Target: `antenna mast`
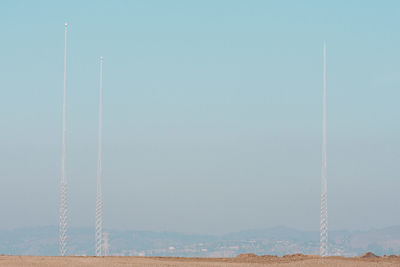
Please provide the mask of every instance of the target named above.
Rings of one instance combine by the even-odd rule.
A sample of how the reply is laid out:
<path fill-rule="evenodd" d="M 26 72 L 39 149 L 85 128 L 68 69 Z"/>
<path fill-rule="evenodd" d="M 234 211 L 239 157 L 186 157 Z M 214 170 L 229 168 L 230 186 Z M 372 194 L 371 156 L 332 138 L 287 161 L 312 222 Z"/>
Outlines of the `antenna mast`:
<path fill-rule="evenodd" d="M 328 256 L 328 216 L 327 193 L 327 177 L 326 140 L 326 83 L 327 77 L 326 72 L 326 44 L 324 41 L 323 52 L 323 95 L 322 128 L 322 168 L 321 173 L 322 177 L 321 190 L 321 200 L 320 235 L 320 256 Z"/>
<path fill-rule="evenodd" d="M 98 136 L 98 159 L 97 180 L 97 184 L 96 207 L 96 218 L 95 241 L 95 256 L 102 256 L 103 252 L 103 235 L 102 226 L 103 222 L 102 213 L 102 158 L 102 86 L 103 64 L 103 57 L 100 57 L 100 82 L 99 113 Z"/>
<path fill-rule="evenodd" d="M 67 252 L 67 190 L 66 169 L 65 164 L 66 166 L 66 85 L 67 51 L 67 23 L 65 23 L 64 57 L 64 78 L 63 99 L 62 122 L 62 149 L 61 172 L 61 192 L 60 213 L 59 236 L 59 252 L 60 256 L 65 256 Z"/>

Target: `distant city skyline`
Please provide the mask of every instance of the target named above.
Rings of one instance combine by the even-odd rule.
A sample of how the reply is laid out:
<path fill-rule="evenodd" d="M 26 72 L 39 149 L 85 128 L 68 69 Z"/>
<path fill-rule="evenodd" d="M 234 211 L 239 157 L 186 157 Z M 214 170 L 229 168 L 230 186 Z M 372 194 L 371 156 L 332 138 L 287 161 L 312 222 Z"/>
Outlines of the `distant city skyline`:
<path fill-rule="evenodd" d="M 400 224 L 400 215 L 392 211 L 393 203 L 398 203 L 400 145 L 399 106 L 400 38 L 397 33 L 400 2 L 388 1 L 381 5 L 372 1 L 323 3 L 318 2 L 303 4 L 293 1 L 275 3 L 263 1 L 224 1 L 193 2 L 164 1 L 100 2 L 95 5 L 73 1 L 11 2 L 0 2 L 0 16 L 2 41 L 0 119 L 2 126 L 0 133 L 0 208 L 3 212 L 0 229 L 42 225 L 58 225 L 59 214 L 60 162 L 61 153 L 63 68 L 63 22 L 68 21 L 67 163 L 69 219 L 70 226 L 93 226 L 97 157 L 98 89 L 98 56 L 107 58 L 104 96 L 103 137 L 103 212 L 105 228 L 220 234 L 235 231 L 284 225 L 300 229 L 318 231 L 320 211 L 322 60 L 321 45 L 325 39 L 329 45 L 329 122 L 327 126 L 329 173 L 329 229 L 370 229 Z"/>

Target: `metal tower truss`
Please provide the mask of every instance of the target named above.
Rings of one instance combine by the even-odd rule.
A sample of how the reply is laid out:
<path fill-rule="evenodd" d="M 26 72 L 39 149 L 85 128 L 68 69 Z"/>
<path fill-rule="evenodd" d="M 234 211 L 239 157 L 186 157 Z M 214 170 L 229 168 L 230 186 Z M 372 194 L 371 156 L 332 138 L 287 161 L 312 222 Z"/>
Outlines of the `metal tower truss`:
<path fill-rule="evenodd" d="M 103 63 L 103 59 L 104 58 L 100 57 L 100 80 L 99 113 L 98 136 L 98 160 L 97 179 L 97 183 L 96 206 L 95 239 L 95 256 L 103 256 L 103 232 L 102 227 L 103 223 L 102 204 L 103 206 L 102 199 L 102 85 Z"/>
<path fill-rule="evenodd" d="M 320 256 L 328 256 L 328 206 L 327 183 L 327 175 L 326 142 L 326 81 L 326 45 L 324 42 L 323 51 L 323 101 L 322 124 L 322 162 L 321 177 L 321 203 L 320 226 Z"/>
<path fill-rule="evenodd" d="M 66 167 L 66 83 L 67 51 L 67 23 L 65 23 L 64 42 L 64 79 L 63 98 L 62 121 L 62 149 L 61 172 L 61 186 L 60 209 L 59 236 L 59 255 L 64 257 L 67 253 L 67 190 Z"/>

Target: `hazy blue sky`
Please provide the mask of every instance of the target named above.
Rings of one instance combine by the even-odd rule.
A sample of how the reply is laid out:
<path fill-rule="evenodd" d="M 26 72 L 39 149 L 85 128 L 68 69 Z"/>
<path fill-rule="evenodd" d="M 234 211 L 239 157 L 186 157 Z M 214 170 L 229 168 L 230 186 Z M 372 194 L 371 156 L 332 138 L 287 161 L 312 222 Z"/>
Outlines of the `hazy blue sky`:
<path fill-rule="evenodd" d="M 400 224 L 400 214 L 397 210 L 400 203 L 400 124 L 400 52 L 400 1 L 239 1 L 233 0 L 205 1 L 143 1 L 39 1 L 0 1 L 0 8 L 0 207 L 1 213 L 0 228 L 58 224 L 60 182 L 64 23 L 69 22 L 67 122 L 67 175 L 69 183 L 69 218 L 72 226 L 94 226 L 96 177 L 99 56 L 104 56 L 104 126 L 103 194 L 105 227 L 205 233 L 217 233 L 282 225 L 311 230 L 319 230 L 321 144 L 322 46 L 326 39 L 328 60 L 328 177 L 330 229 L 362 229 Z"/>

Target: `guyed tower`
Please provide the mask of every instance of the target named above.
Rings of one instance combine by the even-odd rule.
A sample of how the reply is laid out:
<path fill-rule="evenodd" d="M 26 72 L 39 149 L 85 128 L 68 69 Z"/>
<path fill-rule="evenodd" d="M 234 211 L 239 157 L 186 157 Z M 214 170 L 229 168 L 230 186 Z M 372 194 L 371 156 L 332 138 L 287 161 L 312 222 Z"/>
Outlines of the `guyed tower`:
<path fill-rule="evenodd" d="M 103 232 L 102 227 L 103 223 L 102 200 L 102 93 L 103 87 L 102 89 L 103 61 L 103 57 L 100 57 L 100 84 L 99 95 L 100 93 L 99 100 L 99 112 L 98 135 L 98 158 L 97 179 L 97 183 L 96 206 L 96 211 L 95 232 L 95 256 L 103 256 Z"/>
<path fill-rule="evenodd" d="M 62 120 L 62 148 L 61 171 L 61 188 L 60 211 L 59 234 L 59 256 L 65 256 L 67 252 L 67 190 L 66 167 L 66 82 L 67 74 L 66 76 L 67 46 L 67 23 L 65 23 L 64 46 L 64 78 L 63 97 Z"/>
<path fill-rule="evenodd" d="M 327 81 L 326 60 L 326 44 L 324 41 L 323 50 L 323 99 L 322 122 L 322 158 L 321 181 L 322 179 L 321 188 L 321 203 L 320 226 L 320 256 L 328 256 L 328 219 L 327 186 L 327 170 L 326 133 L 326 95 L 327 91 L 326 86 Z"/>

